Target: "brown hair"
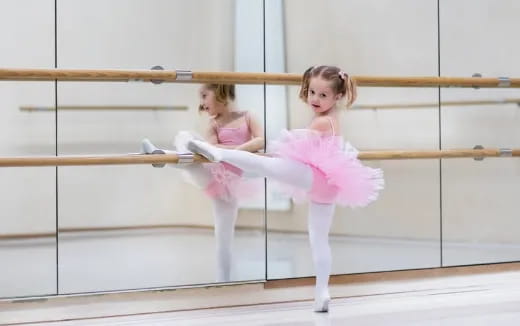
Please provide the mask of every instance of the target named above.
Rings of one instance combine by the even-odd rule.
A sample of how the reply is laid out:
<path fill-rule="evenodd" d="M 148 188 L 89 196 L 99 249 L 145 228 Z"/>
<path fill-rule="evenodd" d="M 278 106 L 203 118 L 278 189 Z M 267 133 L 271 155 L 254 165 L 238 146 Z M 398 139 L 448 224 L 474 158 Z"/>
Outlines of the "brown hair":
<path fill-rule="evenodd" d="M 308 68 L 304 73 L 299 96 L 305 103 L 307 101 L 310 79 L 314 77 L 318 77 L 331 82 L 331 87 L 336 94 L 341 94 L 347 98 L 347 109 L 354 102 L 357 96 L 357 88 L 355 80 L 350 77 L 347 73 L 343 72 L 340 68 L 333 66 L 327 66 L 323 65 L 321 66 L 315 66 Z"/>
<path fill-rule="evenodd" d="M 235 85 L 233 84 L 205 84 L 202 86 L 214 92 L 216 101 L 221 102 L 219 103 L 227 104 L 231 101 L 235 101 Z M 203 111 L 203 106 L 199 105 L 199 111 Z"/>

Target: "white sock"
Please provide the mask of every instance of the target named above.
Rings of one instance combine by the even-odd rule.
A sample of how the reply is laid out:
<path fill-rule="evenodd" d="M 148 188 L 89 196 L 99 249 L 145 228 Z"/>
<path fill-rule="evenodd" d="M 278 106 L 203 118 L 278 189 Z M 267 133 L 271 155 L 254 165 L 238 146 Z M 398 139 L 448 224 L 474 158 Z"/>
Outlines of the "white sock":
<path fill-rule="evenodd" d="M 202 138 L 196 134 L 192 132 L 188 131 L 179 131 L 175 137 L 174 140 L 174 145 L 176 150 L 180 153 L 186 153 L 190 151 L 187 149 L 187 145 L 189 141 L 199 139 L 197 140 L 202 140 Z"/>
<path fill-rule="evenodd" d="M 221 149 L 206 142 L 201 140 L 196 140 L 192 139 L 187 142 L 186 146 L 187 150 L 191 151 L 191 152 L 200 154 L 206 158 L 210 161 L 215 162 L 219 162 L 222 160 L 221 153 Z"/>
<path fill-rule="evenodd" d="M 219 199 L 213 199 L 213 205 L 215 228 L 214 228 L 216 244 L 217 266 L 217 282 L 227 282 L 231 281 L 232 251 L 232 244 L 234 236 L 234 230 L 238 212 L 238 206 L 236 201 L 227 201 Z"/>
<path fill-rule="evenodd" d="M 187 173 L 187 178 L 194 183 L 198 187 L 204 188 L 208 185 L 211 180 L 212 176 L 210 172 L 203 165 L 199 163 L 195 163 L 183 164 L 174 163 L 172 164 L 167 164 L 168 166 L 176 168 L 180 168 Z M 150 154 L 177 154 L 177 151 L 173 151 L 159 148 L 153 144 L 150 140 L 146 138 L 142 140 L 141 147 L 143 153 Z M 160 163 L 158 164 L 151 164 L 155 167 L 164 167 L 165 164 Z"/>
<path fill-rule="evenodd" d="M 176 154 L 176 152 L 175 151 L 165 150 L 157 147 L 148 139 L 146 138 L 142 140 L 141 147 L 141 152 L 145 153 L 146 154 Z M 163 163 L 152 163 L 152 166 L 161 168 L 165 166 L 167 164 Z"/>
<path fill-rule="evenodd" d="M 147 154 L 164 154 L 167 152 L 161 149 L 160 149 L 153 144 L 149 139 L 146 138 L 142 140 L 141 145 L 141 151 Z"/>
<path fill-rule="evenodd" d="M 322 204 L 309 202 L 308 229 L 310 242 L 312 253 L 316 276 L 315 297 L 315 311 L 328 311 L 328 303 L 330 300 L 330 296 L 328 288 L 328 284 L 331 270 L 331 251 L 329 243 L 329 233 L 334 214 L 335 204 Z"/>

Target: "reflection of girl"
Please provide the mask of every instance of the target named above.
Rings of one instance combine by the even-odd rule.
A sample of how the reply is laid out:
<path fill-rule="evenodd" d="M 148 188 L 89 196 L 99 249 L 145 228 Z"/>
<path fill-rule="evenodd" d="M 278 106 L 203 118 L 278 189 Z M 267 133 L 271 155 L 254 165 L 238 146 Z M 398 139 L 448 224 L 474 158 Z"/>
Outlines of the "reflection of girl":
<path fill-rule="evenodd" d="M 217 258 L 217 282 L 230 282 L 232 252 L 232 241 L 234 234 L 234 228 L 238 212 L 238 199 L 248 195 L 256 189 L 251 189 L 252 184 L 242 176 L 242 170 L 232 165 L 222 162 L 223 163 L 191 164 L 182 167 L 189 172 L 193 181 L 204 189 L 205 193 L 212 199 L 214 216 Z M 208 113 L 211 117 L 207 133 L 206 140 L 210 143 L 221 148 L 255 152 L 264 148 L 263 131 L 260 125 L 252 118 L 248 112 L 235 110 L 233 103 L 235 96 L 235 85 L 207 84 L 200 88 L 200 101 L 199 111 Z M 165 153 L 169 151 L 158 149 L 149 141 L 145 138 L 142 145 L 145 153 Z M 177 139 L 177 143 L 182 143 L 183 139 Z"/>
<path fill-rule="evenodd" d="M 327 311 L 330 298 L 328 287 L 331 265 L 331 256 L 328 238 L 336 203 L 347 206 L 364 206 L 375 200 L 384 183 L 381 170 L 363 166 L 357 158 L 354 150 L 345 151 L 343 140 L 339 134 L 340 127 L 337 117 L 339 100 L 346 98 L 349 107 L 356 98 L 356 89 L 354 81 L 345 73 L 336 67 L 330 66 L 309 67 L 305 72 L 299 95 L 315 113 L 308 129 L 285 131 L 281 139 L 275 143 L 273 153 L 275 157 L 264 157 L 244 152 L 221 148 L 199 140 L 191 140 L 188 144 L 188 149 L 205 156 L 212 162 L 225 162 L 238 167 L 245 171 L 281 181 L 292 188 L 292 195 L 309 199 L 308 229 L 316 275 L 315 304 L 315 311 Z"/>

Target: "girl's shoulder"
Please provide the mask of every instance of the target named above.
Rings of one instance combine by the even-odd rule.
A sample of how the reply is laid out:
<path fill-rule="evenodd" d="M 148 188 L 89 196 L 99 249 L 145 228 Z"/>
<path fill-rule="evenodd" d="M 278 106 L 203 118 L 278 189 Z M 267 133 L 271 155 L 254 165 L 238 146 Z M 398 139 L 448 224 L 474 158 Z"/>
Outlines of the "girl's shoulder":
<path fill-rule="evenodd" d="M 249 112 L 246 110 L 239 110 L 235 111 L 236 113 L 236 117 L 238 118 L 242 117 L 244 118 L 248 118 L 249 116 Z"/>
<path fill-rule="evenodd" d="M 321 131 L 326 131 L 330 130 L 334 123 L 332 119 L 328 116 L 319 116 L 312 119 L 310 126 L 311 129 L 315 129 Z"/>
<path fill-rule="evenodd" d="M 217 117 L 210 117 L 208 122 L 210 130 L 211 129 L 217 130 L 219 127 L 219 123 L 217 119 Z"/>
<path fill-rule="evenodd" d="M 250 120 L 249 113 L 246 111 L 234 111 L 231 117 L 229 117 L 225 120 L 218 119 L 218 117 L 210 119 L 210 123 L 211 125 L 218 129 L 221 128 L 235 128 L 242 125 L 246 125 L 249 126 Z"/>
<path fill-rule="evenodd" d="M 326 116 L 328 115 L 324 116 L 315 117 L 311 123 L 310 128 L 319 132 L 323 134 L 324 135 L 330 135 L 335 136 L 339 133 L 336 132 L 340 129 L 339 127 L 339 123 L 336 117 L 332 116 Z"/>
<path fill-rule="evenodd" d="M 244 122 L 248 125 L 249 125 L 251 120 L 251 116 L 249 112 L 250 111 L 244 110 L 237 110 L 236 113 L 236 118 L 235 120 L 243 119 Z"/>

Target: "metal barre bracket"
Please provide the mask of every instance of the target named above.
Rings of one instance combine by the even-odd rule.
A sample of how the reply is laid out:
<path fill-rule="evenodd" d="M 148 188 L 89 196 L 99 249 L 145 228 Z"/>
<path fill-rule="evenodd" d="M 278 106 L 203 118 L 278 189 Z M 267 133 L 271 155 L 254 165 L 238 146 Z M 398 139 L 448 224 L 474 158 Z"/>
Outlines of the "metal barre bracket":
<path fill-rule="evenodd" d="M 511 85 L 511 81 L 509 77 L 498 77 L 499 83 L 498 82 L 498 87 L 510 87 Z"/>
<path fill-rule="evenodd" d="M 508 148 L 500 148 L 499 151 L 500 154 L 498 155 L 501 157 L 512 157 L 513 155 L 513 150 Z"/>
<path fill-rule="evenodd" d="M 192 153 L 178 153 L 178 163 L 176 164 L 189 164 L 194 162 L 194 154 Z"/>
<path fill-rule="evenodd" d="M 193 77 L 193 72 L 190 70 L 176 70 L 176 80 L 191 80 Z"/>
<path fill-rule="evenodd" d="M 485 148 L 481 145 L 476 145 L 472 148 L 475 150 L 481 150 Z M 483 156 L 480 156 L 472 158 L 476 161 L 483 161 L 484 159 L 484 157 Z"/>
<path fill-rule="evenodd" d="M 482 74 L 480 73 L 475 73 L 471 76 L 474 78 L 482 78 Z M 481 87 L 477 86 L 473 86 L 474 89 L 478 89 Z"/>
<path fill-rule="evenodd" d="M 164 80 L 152 79 L 151 78 L 151 83 L 156 84 L 160 84 L 164 82 Z M 164 70 L 164 68 L 162 66 L 158 65 L 151 67 L 151 70 Z"/>

